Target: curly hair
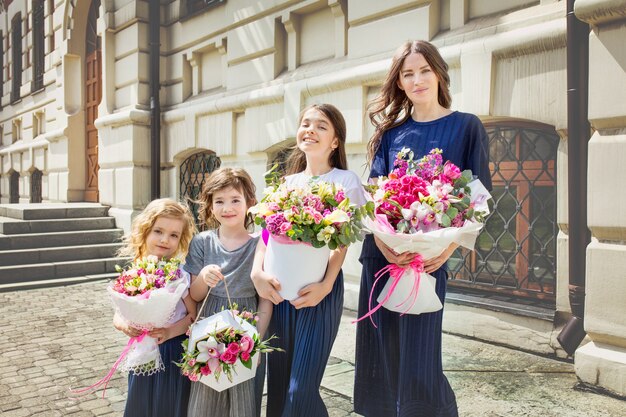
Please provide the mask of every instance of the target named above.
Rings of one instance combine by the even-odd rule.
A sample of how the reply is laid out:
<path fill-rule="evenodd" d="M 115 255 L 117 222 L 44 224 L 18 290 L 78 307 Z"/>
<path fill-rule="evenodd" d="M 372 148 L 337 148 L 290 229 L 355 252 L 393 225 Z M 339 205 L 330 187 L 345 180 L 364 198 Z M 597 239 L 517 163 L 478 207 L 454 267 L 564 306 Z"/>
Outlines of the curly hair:
<path fill-rule="evenodd" d="M 187 254 L 191 240 L 196 230 L 196 228 L 193 216 L 188 207 L 174 200 L 167 198 L 152 200 L 140 214 L 133 219 L 130 233 L 123 237 L 124 246 L 117 252 L 121 256 L 128 256 L 138 259 L 147 256 L 146 240 L 156 221 L 159 217 L 163 217 L 181 220 L 184 223 L 177 250 L 172 257 L 184 259 Z"/>
<path fill-rule="evenodd" d="M 308 110 L 314 109 L 320 112 L 329 119 L 333 127 L 338 146 L 329 157 L 329 163 L 331 167 L 347 170 L 347 160 L 345 148 L 346 136 L 346 123 L 341 111 L 331 104 L 313 104 L 304 108 L 299 115 L 298 126 L 300 126 L 305 114 Z M 306 155 L 296 144 L 292 149 L 286 161 L 286 175 L 299 173 L 306 169 Z"/>
<path fill-rule="evenodd" d="M 448 72 L 448 66 L 441 56 L 437 48 L 427 41 L 418 40 L 416 41 L 407 41 L 397 49 L 392 59 L 391 67 L 383 83 L 380 93 L 368 106 L 368 113 L 371 123 L 375 126 L 375 131 L 367 146 L 367 162 L 371 163 L 377 151 L 384 132 L 389 129 L 402 123 L 411 116 L 412 104 L 404 91 L 399 88 L 398 83 L 400 72 L 408 55 L 415 53 L 421 53 L 439 80 L 438 101 L 442 107 L 449 109 L 452 101 L 449 89 L 450 79 Z"/>
<path fill-rule="evenodd" d="M 213 214 L 212 207 L 214 194 L 228 188 L 233 188 L 242 193 L 245 199 L 247 208 L 249 208 L 257 203 L 256 194 L 256 187 L 250 176 L 244 169 L 238 168 L 231 168 L 225 167 L 213 171 L 207 180 L 203 185 L 201 194 L 197 202 L 199 204 L 198 213 L 200 221 L 210 229 L 217 229 L 220 224 Z M 244 227 L 249 229 L 253 223 L 253 218 L 251 214 L 247 212 Z"/>

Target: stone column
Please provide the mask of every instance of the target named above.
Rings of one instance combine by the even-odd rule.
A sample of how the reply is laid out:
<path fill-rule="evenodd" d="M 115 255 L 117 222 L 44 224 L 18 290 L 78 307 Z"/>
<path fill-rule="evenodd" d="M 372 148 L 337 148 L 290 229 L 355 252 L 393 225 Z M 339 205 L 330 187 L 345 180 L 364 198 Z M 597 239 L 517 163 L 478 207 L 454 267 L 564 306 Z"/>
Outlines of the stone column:
<path fill-rule="evenodd" d="M 623 44 L 626 37 L 626 2 L 606 0 L 578 0 L 575 4 L 576 17 L 591 24 L 589 63 L 589 118 L 594 130 L 589 144 L 588 177 L 588 224 L 592 234 L 592 240 L 587 250 L 585 317 L 585 329 L 592 341 L 576 350 L 575 365 L 577 375 L 583 382 L 597 386 L 623 396 L 626 394 L 626 196 L 623 192 L 623 180 L 626 176 L 626 49 Z"/>

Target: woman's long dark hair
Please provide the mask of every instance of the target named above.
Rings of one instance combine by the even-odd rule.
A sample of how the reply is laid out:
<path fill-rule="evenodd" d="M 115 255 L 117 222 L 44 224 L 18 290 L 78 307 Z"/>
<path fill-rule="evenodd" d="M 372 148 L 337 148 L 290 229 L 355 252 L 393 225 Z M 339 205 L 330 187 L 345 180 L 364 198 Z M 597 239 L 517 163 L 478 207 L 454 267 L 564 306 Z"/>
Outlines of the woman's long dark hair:
<path fill-rule="evenodd" d="M 436 75 L 439 81 L 438 96 L 438 102 L 442 107 L 450 109 L 452 98 L 449 90 L 450 80 L 448 72 L 448 66 L 441 56 L 436 47 L 428 42 L 419 40 L 417 41 L 408 41 L 399 47 L 393 57 L 391 67 L 383 84 L 380 93 L 368 106 L 368 113 L 371 123 L 375 126 L 375 131 L 367 146 L 367 162 L 371 163 L 377 151 L 384 132 L 389 129 L 404 122 L 407 118 L 411 116 L 412 104 L 404 91 L 399 88 L 398 83 L 400 72 L 407 57 L 413 53 L 419 53 L 423 55 L 429 65 Z"/>

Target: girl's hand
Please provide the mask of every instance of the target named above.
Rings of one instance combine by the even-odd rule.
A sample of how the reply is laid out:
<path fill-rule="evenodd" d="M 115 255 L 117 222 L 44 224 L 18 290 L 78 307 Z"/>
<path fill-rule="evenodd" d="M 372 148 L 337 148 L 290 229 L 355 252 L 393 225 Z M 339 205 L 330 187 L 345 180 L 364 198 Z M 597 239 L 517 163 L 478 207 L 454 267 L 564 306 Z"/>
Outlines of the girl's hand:
<path fill-rule="evenodd" d="M 173 336 L 170 331 L 170 328 L 156 328 L 148 332 L 148 336 L 155 338 L 157 340 L 157 344 L 161 344 L 166 341 L 170 339 Z"/>
<path fill-rule="evenodd" d="M 262 270 L 254 272 L 251 277 L 256 290 L 260 297 L 267 299 L 276 305 L 285 300 L 278 292 L 281 290 L 281 284 L 274 276 Z"/>
<path fill-rule="evenodd" d="M 312 307 L 316 306 L 329 294 L 332 289 L 328 289 L 324 282 L 324 281 L 316 283 L 310 284 L 304 287 L 297 292 L 299 297 L 289 302 L 297 309 L 308 307 Z"/>
<path fill-rule="evenodd" d="M 399 254 L 392 249 L 388 246 L 381 240 L 378 237 L 374 236 L 374 238 L 376 245 L 379 249 L 388 262 L 395 264 L 399 266 L 404 267 L 409 264 L 415 256 L 415 254 L 410 252 L 406 252 Z"/>
<path fill-rule="evenodd" d="M 439 269 L 449 258 L 459 245 L 452 243 L 439 255 L 433 258 L 424 261 L 424 270 L 427 274 L 435 271 Z"/>
<path fill-rule="evenodd" d="M 206 266 L 200 271 L 199 276 L 207 286 L 211 288 L 215 287 L 218 283 L 224 279 L 224 277 L 221 272 L 221 268 L 216 265 L 212 264 Z"/>
<path fill-rule="evenodd" d="M 142 334 L 142 330 L 133 327 L 129 325 L 117 315 L 114 316 L 113 325 L 117 330 L 122 332 L 129 337 L 137 337 Z"/>

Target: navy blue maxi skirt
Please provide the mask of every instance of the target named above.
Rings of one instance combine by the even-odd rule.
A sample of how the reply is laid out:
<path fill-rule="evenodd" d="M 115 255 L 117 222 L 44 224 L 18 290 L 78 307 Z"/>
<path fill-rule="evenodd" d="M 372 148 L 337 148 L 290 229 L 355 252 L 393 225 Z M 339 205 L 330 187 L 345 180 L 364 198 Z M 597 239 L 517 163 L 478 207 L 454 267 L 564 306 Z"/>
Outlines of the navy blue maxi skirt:
<path fill-rule="evenodd" d="M 458 417 L 455 395 L 447 379 L 443 374 L 441 346 L 442 338 L 442 322 L 443 310 L 419 315 L 404 315 L 381 308 L 372 317 L 379 328 L 375 328 L 368 319 L 359 322 L 357 328 L 354 399 L 355 411 L 367 417 Z M 368 235 L 365 240 L 360 261 L 363 265 L 359 298 L 359 317 L 367 313 L 369 296 L 372 287 L 374 274 L 388 264 L 376 247 L 372 236 Z M 443 268 L 432 274 L 437 280 L 436 291 L 443 304 L 445 296 L 447 273 Z M 373 300 L 378 297 L 384 285 L 384 278 L 376 287 Z"/>
<path fill-rule="evenodd" d="M 267 397 L 267 417 L 327 417 L 328 413 L 319 391 L 325 368 L 329 358 L 332 346 L 337 335 L 342 313 L 344 292 L 343 275 L 340 271 L 332 290 L 317 306 L 299 309 L 294 308 L 287 300 L 274 306 L 269 333 L 278 336 L 278 340 L 273 341 L 272 345 L 282 348 L 286 352 L 275 352 L 268 354 Z"/>
<path fill-rule="evenodd" d="M 128 392 L 124 417 L 186 417 L 190 390 L 190 382 L 188 378 L 183 376 L 174 362 L 180 362 L 183 351 L 182 343 L 188 336 L 180 335 L 161 344 L 159 348 L 162 359 L 165 366 L 165 370 L 149 376 L 135 375 L 131 372 L 128 378 Z"/>

